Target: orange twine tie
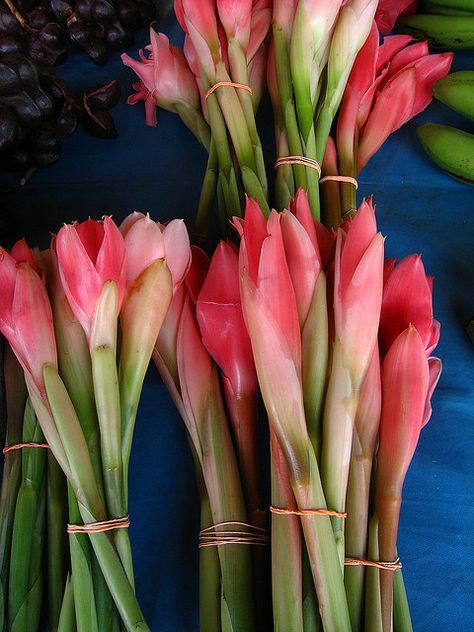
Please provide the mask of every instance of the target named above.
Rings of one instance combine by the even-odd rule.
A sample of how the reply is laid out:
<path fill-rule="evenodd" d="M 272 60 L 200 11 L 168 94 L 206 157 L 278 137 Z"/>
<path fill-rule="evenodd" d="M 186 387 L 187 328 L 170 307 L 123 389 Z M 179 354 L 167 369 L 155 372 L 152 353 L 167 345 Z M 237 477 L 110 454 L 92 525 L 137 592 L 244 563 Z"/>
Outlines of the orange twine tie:
<path fill-rule="evenodd" d="M 291 155 L 293 156 L 286 156 L 278 158 L 275 164 L 275 168 L 286 165 L 291 165 L 296 164 L 311 168 L 317 172 L 319 177 L 321 176 L 321 168 L 318 162 L 314 159 L 303 156 Z"/>
<path fill-rule="evenodd" d="M 232 544 L 245 545 L 264 545 L 268 544 L 268 538 L 266 530 L 260 527 L 243 522 L 237 521 L 225 521 L 211 526 L 201 530 L 199 534 L 199 548 L 228 545 Z M 221 527 L 236 527 L 229 529 L 220 530 Z M 237 527 L 244 527 L 244 530 L 237 529 Z"/>
<path fill-rule="evenodd" d="M 244 90 L 248 92 L 252 95 L 253 93 L 252 88 L 245 84 L 229 81 L 219 81 L 212 86 L 208 89 L 205 95 L 206 101 L 210 95 L 216 90 L 221 87 L 232 87 Z"/>
<path fill-rule="evenodd" d="M 334 510 L 330 510 L 325 508 L 309 509 L 300 509 L 302 510 L 292 509 L 278 508 L 270 505 L 270 512 L 277 515 L 295 515 L 299 516 L 314 515 L 329 516 L 343 518 L 347 517 L 347 512 L 339 512 Z"/>
<path fill-rule="evenodd" d="M 25 443 L 20 443 L 4 447 L 3 450 L 3 454 L 16 450 L 19 450 L 25 448 L 42 448 L 49 449 L 50 446 L 46 443 L 24 442 Z"/>
<path fill-rule="evenodd" d="M 336 181 L 343 182 L 351 184 L 357 189 L 358 189 L 358 181 L 354 178 L 349 176 L 335 175 L 328 175 L 321 178 L 320 183 L 324 183 L 326 181 Z"/>
<path fill-rule="evenodd" d="M 72 524 L 67 524 L 67 534 L 88 534 L 101 533 L 123 528 L 128 528 L 130 525 L 130 519 L 128 515 L 120 518 L 113 519 L 80 525 Z"/>

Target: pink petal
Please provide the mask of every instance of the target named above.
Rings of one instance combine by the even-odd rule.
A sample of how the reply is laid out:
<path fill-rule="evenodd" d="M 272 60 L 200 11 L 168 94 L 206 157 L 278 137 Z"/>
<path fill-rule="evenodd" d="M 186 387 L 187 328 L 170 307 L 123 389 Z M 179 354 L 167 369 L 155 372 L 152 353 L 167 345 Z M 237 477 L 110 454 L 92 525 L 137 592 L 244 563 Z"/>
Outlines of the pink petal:
<path fill-rule="evenodd" d="M 432 294 L 420 255 L 410 255 L 402 260 L 393 270 L 386 282 L 383 295 L 380 328 L 380 339 L 382 352 L 385 353 L 399 334 L 411 324 L 416 328 L 426 347 L 431 342 L 435 344 L 433 336 L 433 321 Z"/>
<path fill-rule="evenodd" d="M 321 261 L 306 231 L 293 214 L 288 211 L 284 211 L 281 215 L 281 227 L 288 266 L 295 294 L 298 311 L 300 326 L 304 325 L 312 300 L 317 279 L 321 269 Z"/>
<path fill-rule="evenodd" d="M 0 248 L 0 326 L 4 335 L 7 335 L 6 330 L 14 328 L 14 323 L 12 319 L 12 305 L 15 291 L 15 287 L 17 268 L 15 259 L 6 251 Z"/>
<path fill-rule="evenodd" d="M 44 284 L 34 270 L 27 263 L 19 263 L 17 267 L 15 290 L 12 305 L 12 317 L 14 325 L 14 341 L 10 340 L 23 366 L 32 376 L 35 383 L 40 391 L 44 390 L 43 373 L 43 366 L 47 363 L 57 367 L 56 347 L 51 308 Z"/>
<path fill-rule="evenodd" d="M 312 243 L 315 250 L 319 250 L 315 222 L 311 212 L 307 194 L 302 188 L 299 188 L 296 193 L 294 199 L 290 201 L 289 210 L 294 214 L 298 221 L 305 229 Z"/>
<path fill-rule="evenodd" d="M 135 222 L 146 217 L 146 215 L 138 211 L 134 211 L 127 216 L 121 223 L 119 228 L 121 233 L 124 238 L 131 227 Z"/>
<path fill-rule="evenodd" d="M 227 243 L 221 242 L 214 253 L 208 273 L 197 302 L 197 316 L 204 344 L 229 382 L 233 392 L 236 396 L 255 392 L 257 387 L 255 370 L 250 341 L 244 322 L 240 300 L 238 255 L 234 247 Z"/>
<path fill-rule="evenodd" d="M 72 311 L 82 326 L 87 335 L 89 335 L 94 310 L 101 291 L 102 282 L 74 227 L 70 225 L 65 225 L 59 231 L 56 240 L 56 248 L 61 279 L 62 284 Z"/>
<path fill-rule="evenodd" d="M 423 418 L 421 425 L 422 428 L 427 424 L 430 419 L 432 414 L 432 410 L 431 401 L 434 391 L 439 381 L 442 369 L 442 364 L 440 359 L 434 357 L 428 358 L 429 374 L 429 384 L 427 396 Z"/>
<path fill-rule="evenodd" d="M 200 292 L 206 277 L 209 268 L 210 262 L 209 258 L 205 252 L 200 248 L 192 245 L 191 250 L 192 255 L 190 268 L 186 276 L 186 285 L 187 291 L 193 303 L 196 304 Z"/>
<path fill-rule="evenodd" d="M 129 222 L 129 228 L 121 226 L 120 229 L 123 235 L 125 229 L 124 243 L 127 256 L 127 282 L 132 283 L 137 279 L 144 269 L 148 267 L 153 261 L 165 258 L 166 254 L 165 245 L 163 235 L 158 225 L 148 216 L 137 217 L 133 223 Z"/>
<path fill-rule="evenodd" d="M 184 221 L 180 219 L 175 219 L 168 223 L 163 233 L 163 237 L 167 263 L 172 275 L 174 288 L 180 285 L 184 278 L 189 268 L 191 261 L 191 254 L 189 236 Z"/>
<path fill-rule="evenodd" d="M 401 35 L 394 35 L 383 38 L 383 43 L 379 48 L 377 59 L 376 70 L 377 76 L 396 54 L 407 46 L 410 42 L 414 42 L 411 36 L 399 34 Z"/>
<path fill-rule="evenodd" d="M 409 68 L 385 85 L 382 91 L 377 96 L 372 111 L 362 132 L 362 136 L 360 140 L 358 155 L 358 167 L 359 171 L 366 165 L 368 161 L 376 152 L 391 133 L 397 129 L 410 118 L 415 96 L 416 86 L 416 72 L 414 68 Z"/>
<path fill-rule="evenodd" d="M 362 379 L 367 369 L 376 343 L 380 316 L 383 282 L 383 269 L 384 241 L 382 235 L 378 232 L 361 258 L 349 282 L 344 291 L 334 303 L 336 322 L 336 334 L 343 344 L 344 353 L 353 370 L 353 379 Z"/>
<path fill-rule="evenodd" d="M 127 276 L 126 258 L 124 238 L 121 234 L 119 229 L 110 217 L 104 216 L 104 239 L 97 258 L 96 268 L 102 282 L 111 280 L 116 283 L 118 291 L 118 311 L 120 311 L 124 295 Z"/>
<path fill-rule="evenodd" d="M 264 298 L 249 277 L 248 272 L 244 270 L 241 274 L 241 292 L 244 317 L 251 341 L 259 383 L 265 405 L 268 413 L 280 434 L 290 432 L 300 439 L 307 433 L 300 376 L 300 367 L 295 364 L 293 351 L 289 346 L 287 338 L 278 325 Z"/>
<path fill-rule="evenodd" d="M 154 91 L 154 67 L 152 62 L 144 62 L 138 61 L 126 54 L 124 52 L 121 57 L 123 64 L 131 68 L 137 75 L 150 93 Z"/>
<path fill-rule="evenodd" d="M 409 66 L 413 65 L 414 62 L 428 55 L 428 45 L 426 41 L 421 42 L 416 42 L 404 48 L 395 54 L 388 64 L 388 71 L 385 77 L 385 81 L 389 80 L 401 70 Z"/>
<path fill-rule="evenodd" d="M 295 293 L 287 264 L 280 223 L 280 215 L 275 211 L 271 211 L 267 225 L 269 235 L 262 244 L 257 280 L 258 289 L 293 354 L 295 365 L 299 366 L 301 359 L 301 339 Z"/>
<path fill-rule="evenodd" d="M 343 294 L 349 284 L 359 262 L 375 236 L 377 232 L 377 227 L 375 217 L 375 213 L 371 201 L 363 200 L 349 228 L 342 252 L 341 263 L 341 279 L 340 291 Z"/>
<path fill-rule="evenodd" d="M 251 198 L 247 198 L 245 211 L 244 236 L 246 251 L 248 258 L 248 268 L 251 278 L 256 282 L 262 245 L 264 240 L 267 236 L 267 222 L 257 202 Z"/>
<path fill-rule="evenodd" d="M 73 224 L 81 241 L 89 257 L 94 265 L 96 264 L 97 258 L 104 239 L 104 226 L 103 222 L 93 220 L 91 218 L 81 223 Z"/>
<path fill-rule="evenodd" d="M 423 343 L 416 329 L 410 326 L 401 333 L 392 344 L 383 364 L 383 383 L 382 414 L 380 428 L 380 440 L 378 454 L 378 478 L 386 489 L 401 486 L 417 445 L 424 415 L 425 406 L 430 386 L 430 373 Z"/>

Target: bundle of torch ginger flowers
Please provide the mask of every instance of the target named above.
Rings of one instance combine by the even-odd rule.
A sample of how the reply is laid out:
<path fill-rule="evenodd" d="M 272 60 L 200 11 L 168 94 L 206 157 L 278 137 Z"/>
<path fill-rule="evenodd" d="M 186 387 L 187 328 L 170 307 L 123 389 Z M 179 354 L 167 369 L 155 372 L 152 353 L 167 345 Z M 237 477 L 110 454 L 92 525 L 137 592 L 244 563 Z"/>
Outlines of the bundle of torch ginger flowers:
<path fill-rule="evenodd" d="M 378 231 L 371 199 L 365 200 L 353 218 L 331 232 L 313 219 L 306 194 L 301 189 L 285 211 L 264 216 L 255 200 L 247 199 L 244 219 L 233 220 L 241 242 L 221 241 L 210 261 L 203 251 L 191 246 L 183 222 L 174 219 L 166 227 L 141 214 L 133 212 L 118 228 L 110 218 L 63 226 L 47 252 L 31 251 L 23 240 L 1 255 L 0 268 L 0 326 L 23 369 L 30 401 L 50 450 L 66 477 L 79 509 L 80 525 L 121 519 L 127 512 L 127 475 L 134 418 L 146 367 L 152 355 L 186 425 L 195 462 L 201 497 L 201 629 L 217 629 L 225 618 L 232 630 L 258 630 L 254 600 L 272 580 L 274 629 L 300 630 L 310 616 L 327 630 L 390 629 L 395 611 L 398 629 L 409 629 L 410 623 L 397 549 L 397 532 L 403 482 L 423 426 L 431 416 L 430 399 L 440 373 L 440 361 L 430 356 L 439 338 L 439 325 L 432 314 L 432 279 L 426 275 L 419 255 L 384 262 L 384 239 Z M 133 591 L 133 573 L 124 524 L 111 534 L 86 529 L 80 537 L 89 539 L 111 598 L 127 629 L 147 629 Z M 264 416 L 257 406 L 260 393 L 265 405 L 271 448 L 271 501 L 262 492 L 262 465 L 258 460 L 257 433 Z M 87 431 L 70 365 L 81 363 L 83 385 L 88 383 L 101 449 L 87 441 Z M 77 560 L 71 548 L 71 572 L 74 597 L 81 599 Z M 266 565 L 265 544 L 271 544 L 271 567 Z"/>

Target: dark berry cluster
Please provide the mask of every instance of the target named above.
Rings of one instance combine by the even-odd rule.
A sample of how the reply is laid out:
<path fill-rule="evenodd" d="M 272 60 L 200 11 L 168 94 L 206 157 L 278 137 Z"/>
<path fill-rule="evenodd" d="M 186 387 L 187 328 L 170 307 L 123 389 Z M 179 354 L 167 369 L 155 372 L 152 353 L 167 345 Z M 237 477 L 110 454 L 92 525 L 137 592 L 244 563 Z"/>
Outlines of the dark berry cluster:
<path fill-rule="evenodd" d="M 67 84 L 55 74 L 51 65 L 37 63 L 23 53 L 11 53 L 0 57 L 0 163 L 3 168 L 27 170 L 52 164 L 60 157 L 62 140 L 74 132 L 80 119 L 97 136 L 110 138 L 116 136 L 115 126 L 108 110 L 118 102 L 120 95 L 120 88 L 117 82 L 113 81 L 106 85 L 86 92 L 77 98 L 72 95 Z"/>
<path fill-rule="evenodd" d="M 4 0 L 0 5 L 0 55 L 21 52 L 26 54 L 34 60 L 54 64 L 63 62 L 70 48 L 74 47 L 85 51 L 92 61 L 98 64 L 105 64 L 108 58 L 108 49 L 123 50 L 133 43 L 133 31 L 151 21 L 155 15 L 155 7 L 152 0 Z"/>

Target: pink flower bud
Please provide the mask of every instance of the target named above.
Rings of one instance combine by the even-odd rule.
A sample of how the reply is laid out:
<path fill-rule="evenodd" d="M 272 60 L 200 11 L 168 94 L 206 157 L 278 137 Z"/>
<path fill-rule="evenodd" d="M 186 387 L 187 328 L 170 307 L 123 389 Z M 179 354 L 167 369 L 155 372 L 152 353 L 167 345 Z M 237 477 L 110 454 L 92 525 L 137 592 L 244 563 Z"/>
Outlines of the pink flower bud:
<path fill-rule="evenodd" d="M 239 287 L 238 253 L 232 245 L 222 241 L 213 254 L 210 267 L 197 301 L 197 316 L 204 344 L 222 371 L 225 380 L 228 380 L 235 396 L 248 395 L 256 391 L 256 377 L 250 341 L 243 318 Z"/>
<path fill-rule="evenodd" d="M 82 326 L 88 338 L 91 332 L 91 326 L 96 306 L 104 284 L 108 281 L 114 281 L 118 291 L 118 315 L 123 299 L 127 273 L 124 240 L 118 228 L 110 217 L 106 216 L 103 221 L 95 221 L 90 219 L 80 224 L 64 225 L 58 233 L 55 243 L 61 279 L 68 301 L 74 314 Z"/>
<path fill-rule="evenodd" d="M 4 250 L 0 250 L 0 330 L 7 339 L 25 372 L 27 379 L 40 396 L 44 393 L 43 367 L 46 363 L 57 367 L 57 354 L 51 308 L 44 284 L 33 268 L 26 262 L 22 261 L 17 263 L 14 257 L 10 255 Z M 15 249 L 17 255 L 21 258 L 25 253 L 25 249 L 22 244 Z"/>

